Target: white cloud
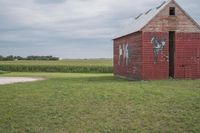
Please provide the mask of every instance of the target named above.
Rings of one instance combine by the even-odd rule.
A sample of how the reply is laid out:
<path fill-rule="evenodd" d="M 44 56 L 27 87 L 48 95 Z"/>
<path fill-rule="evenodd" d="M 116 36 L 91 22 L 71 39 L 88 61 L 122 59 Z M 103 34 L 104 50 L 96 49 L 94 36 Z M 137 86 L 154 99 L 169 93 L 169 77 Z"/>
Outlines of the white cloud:
<path fill-rule="evenodd" d="M 76 43 L 80 46 L 84 46 L 87 51 L 88 44 L 92 44 L 97 47 L 96 52 L 93 47 L 94 52 L 91 52 L 90 56 L 94 57 L 99 56 L 105 57 L 105 55 L 110 57 L 112 54 L 112 44 L 111 40 L 117 30 L 122 27 L 126 22 L 126 20 L 134 17 L 141 12 L 143 12 L 156 5 L 162 2 L 162 0 L 140 0 L 136 1 L 130 0 L 61 0 L 17 0 L 13 1 L 5 0 L 0 0 L 0 46 L 7 42 L 6 44 L 12 46 L 6 53 L 12 54 L 16 54 L 21 53 L 14 50 L 10 50 L 15 48 L 17 44 L 25 45 L 29 45 L 32 49 L 32 54 L 34 54 L 33 50 L 38 51 L 34 46 L 40 45 L 44 45 L 43 49 L 48 49 L 48 53 L 56 54 L 55 53 L 50 46 L 52 47 L 52 42 L 57 45 L 57 49 L 64 52 L 62 46 L 64 44 L 72 49 L 72 51 L 77 52 L 76 57 L 77 57 L 80 50 L 75 51 L 76 47 L 75 45 Z M 198 9 L 199 5 L 199 1 L 191 0 L 186 1 L 176 0 L 199 22 L 200 22 Z M 106 52 L 98 50 L 99 44 L 107 48 Z M 20 51 L 24 54 L 30 54 L 30 52 L 25 52 L 29 50 Z M 83 54 L 80 54 L 80 57 L 83 57 Z M 74 57 L 71 53 L 70 57 Z M 100 42 L 96 43 L 97 39 Z M 3 53 L 0 49 L 0 54 Z M 65 57 L 69 56 L 67 53 Z M 80 40 L 77 43 L 76 40 Z M 16 45 L 12 44 L 16 42 Z M 110 47 L 106 46 L 110 45 Z M 88 51 L 84 53 L 90 52 Z"/>

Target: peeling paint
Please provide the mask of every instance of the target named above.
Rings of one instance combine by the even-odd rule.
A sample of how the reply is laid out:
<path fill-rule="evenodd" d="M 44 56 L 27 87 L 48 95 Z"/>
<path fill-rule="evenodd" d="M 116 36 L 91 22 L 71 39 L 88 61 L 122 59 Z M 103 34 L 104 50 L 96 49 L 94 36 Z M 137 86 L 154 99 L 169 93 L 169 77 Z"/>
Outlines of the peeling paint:
<path fill-rule="evenodd" d="M 125 44 L 119 45 L 119 55 L 118 64 L 121 65 L 123 60 L 125 60 L 125 65 L 128 66 L 129 65 L 129 61 L 132 57 L 132 53 L 133 54 L 131 46 L 127 43 Z"/>
<path fill-rule="evenodd" d="M 153 38 L 152 36 L 151 43 L 152 43 L 154 47 L 153 46 L 154 58 L 154 63 L 157 63 L 158 61 L 159 54 L 160 55 L 164 54 L 162 53 L 166 45 L 166 39 L 164 38 L 160 38 L 156 36 L 154 36 Z"/>

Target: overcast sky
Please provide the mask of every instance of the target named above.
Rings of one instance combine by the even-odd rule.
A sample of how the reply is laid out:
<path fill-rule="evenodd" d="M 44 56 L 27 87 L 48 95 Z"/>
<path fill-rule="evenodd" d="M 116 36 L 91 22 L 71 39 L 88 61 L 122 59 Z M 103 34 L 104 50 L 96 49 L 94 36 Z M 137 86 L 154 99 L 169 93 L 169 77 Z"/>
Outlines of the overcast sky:
<path fill-rule="evenodd" d="M 145 11 L 160 4 L 163 0 L 91 0 L 0 0 L 0 55 L 18 55 L 22 56 L 33 55 L 51 55 L 66 58 L 112 58 L 112 38 L 118 30 L 122 28 L 128 19 L 133 18 L 141 12 Z M 200 0 L 176 0 L 199 24 L 200 22 L 200 11 L 199 13 L 200 4 Z"/>

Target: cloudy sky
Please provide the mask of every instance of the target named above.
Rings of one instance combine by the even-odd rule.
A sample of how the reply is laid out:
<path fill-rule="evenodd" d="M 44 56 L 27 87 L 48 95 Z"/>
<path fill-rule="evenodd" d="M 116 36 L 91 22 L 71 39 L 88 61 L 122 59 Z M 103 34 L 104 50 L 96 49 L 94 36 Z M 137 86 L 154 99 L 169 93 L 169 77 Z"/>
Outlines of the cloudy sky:
<path fill-rule="evenodd" d="M 33 55 L 51 55 L 66 58 L 112 58 L 112 38 L 125 24 L 130 18 L 133 18 L 140 13 L 161 3 L 163 0 L 112 0 L 0 0 L 0 55 L 18 55 L 22 56 Z M 200 4 L 200 0 L 178 0 L 176 1 L 200 24 L 199 10 Z"/>

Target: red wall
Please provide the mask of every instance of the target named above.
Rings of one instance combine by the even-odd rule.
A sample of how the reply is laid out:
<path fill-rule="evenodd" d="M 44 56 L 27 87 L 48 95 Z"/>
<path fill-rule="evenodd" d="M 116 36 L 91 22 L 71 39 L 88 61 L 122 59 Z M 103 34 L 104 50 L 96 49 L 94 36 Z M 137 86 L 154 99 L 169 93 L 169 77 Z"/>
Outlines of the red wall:
<path fill-rule="evenodd" d="M 176 36 L 176 43 L 175 62 L 176 62 L 175 69 L 175 78 L 194 78 L 192 79 L 200 78 L 200 33 L 177 33 Z"/>
<path fill-rule="evenodd" d="M 117 76 L 123 76 L 132 79 L 139 80 L 143 77 L 141 77 L 142 69 L 141 71 L 142 65 L 142 48 L 141 50 L 142 42 L 142 36 L 141 32 L 137 32 L 124 37 L 119 38 L 115 40 L 114 41 L 114 74 Z M 122 50 L 121 51 L 122 52 L 120 56 L 120 52 L 120 46 Z M 125 50 L 128 50 L 128 58 L 127 55 L 127 51 Z M 127 49 L 125 48 L 126 46 L 127 48 Z"/>
<path fill-rule="evenodd" d="M 168 71 L 169 66 L 168 59 L 168 33 L 162 32 L 144 32 L 143 35 L 143 47 L 142 45 L 143 52 L 142 50 L 143 58 L 143 67 L 142 76 L 144 80 L 162 79 L 168 79 L 169 75 Z M 154 53 L 154 46 L 152 42 L 151 41 L 153 37 L 157 37 L 160 41 L 165 41 L 165 47 L 160 52 L 157 57 L 157 61 Z"/>
<path fill-rule="evenodd" d="M 184 11 L 176 4 L 172 1 L 158 14 L 141 30 L 144 32 L 166 32 L 170 31 L 183 32 L 200 32 L 200 29 L 192 19 L 186 15 Z M 174 16 L 170 16 L 169 13 L 169 8 L 171 7 L 175 7 L 176 11 L 176 15 Z"/>
<path fill-rule="evenodd" d="M 114 40 L 114 74 L 117 76 L 122 76 L 130 79 L 143 80 L 169 79 L 169 32 L 137 32 L 137 33 L 131 34 L 127 36 L 119 38 Z M 196 79 L 200 78 L 200 33 L 182 33 L 178 32 L 180 33 L 176 33 L 175 42 L 175 71 L 174 78 L 189 78 Z M 128 44 L 128 48 L 131 52 L 129 52 L 128 59 L 124 55 L 126 51 L 122 50 L 122 54 L 120 57 L 120 52 L 119 48 L 126 44 Z M 158 40 L 157 43 L 164 43 L 165 45 L 156 56 L 155 52 L 156 42 L 154 37 Z"/>

